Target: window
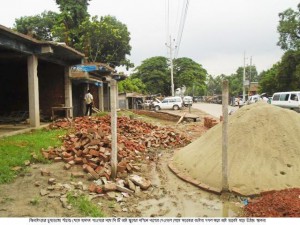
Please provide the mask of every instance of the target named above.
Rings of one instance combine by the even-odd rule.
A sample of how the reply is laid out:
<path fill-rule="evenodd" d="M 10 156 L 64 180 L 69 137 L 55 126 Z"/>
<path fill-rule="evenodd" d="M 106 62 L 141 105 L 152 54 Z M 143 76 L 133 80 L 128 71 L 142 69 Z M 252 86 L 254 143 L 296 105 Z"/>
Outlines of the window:
<path fill-rule="evenodd" d="M 274 94 L 273 101 L 278 101 L 280 96 L 281 95 L 277 94 L 275 96 Z"/>
<path fill-rule="evenodd" d="M 298 101 L 298 96 L 295 94 L 291 94 L 291 98 L 290 99 L 294 101 Z"/>
<path fill-rule="evenodd" d="M 280 99 L 278 100 L 283 101 L 288 101 L 290 94 L 281 94 L 280 97 Z"/>

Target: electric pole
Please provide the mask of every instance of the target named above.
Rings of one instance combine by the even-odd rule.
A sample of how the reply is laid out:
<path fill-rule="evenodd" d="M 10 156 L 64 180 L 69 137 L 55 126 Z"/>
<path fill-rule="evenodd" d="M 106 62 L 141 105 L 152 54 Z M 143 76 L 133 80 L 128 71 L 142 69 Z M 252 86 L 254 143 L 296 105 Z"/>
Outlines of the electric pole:
<path fill-rule="evenodd" d="M 243 76 L 243 103 L 245 103 L 245 62 L 246 58 L 245 55 L 245 51 L 244 54 L 244 61 Z"/>
<path fill-rule="evenodd" d="M 170 41 L 169 46 L 166 42 L 166 46 L 170 49 L 170 65 L 171 69 L 170 67 L 171 71 L 171 93 L 173 97 L 174 95 L 174 88 L 173 73 L 173 48 L 171 36 L 170 34 Z"/>

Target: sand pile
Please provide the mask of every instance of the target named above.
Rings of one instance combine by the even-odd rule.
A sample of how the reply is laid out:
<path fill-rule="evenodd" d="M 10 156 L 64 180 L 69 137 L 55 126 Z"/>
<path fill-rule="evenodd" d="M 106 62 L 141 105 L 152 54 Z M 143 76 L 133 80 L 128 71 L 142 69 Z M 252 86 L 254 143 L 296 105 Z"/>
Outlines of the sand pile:
<path fill-rule="evenodd" d="M 229 189 L 243 195 L 251 195 L 271 190 L 277 190 L 294 187 L 300 187 L 300 114 L 293 111 L 284 109 L 261 102 L 251 105 L 242 107 L 229 117 L 228 136 L 228 163 Z M 180 172 L 189 176 L 205 187 L 206 185 L 217 190 L 221 191 L 222 185 L 221 157 L 222 151 L 222 124 L 218 124 L 198 139 L 176 153 L 173 159 L 173 166 L 177 168 Z"/>

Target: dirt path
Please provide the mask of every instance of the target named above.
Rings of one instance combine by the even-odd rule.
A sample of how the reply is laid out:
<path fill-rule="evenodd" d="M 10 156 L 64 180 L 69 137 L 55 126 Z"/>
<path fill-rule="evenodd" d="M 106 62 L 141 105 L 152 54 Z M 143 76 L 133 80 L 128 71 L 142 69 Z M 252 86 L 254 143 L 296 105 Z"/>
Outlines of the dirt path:
<path fill-rule="evenodd" d="M 172 156 L 174 151 L 170 150 L 162 153 L 162 154 L 157 164 L 152 163 L 152 170 L 150 173 L 151 179 L 155 188 L 153 189 L 151 199 L 140 201 L 138 208 L 142 213 L 143 217 L 161 216 L 168 217 L 219 217 L 223 216 L 223 202 L 218 195 L 217 195 L 203 191 L 197 187 L 183 181 L 173 174 L 169 169 L 167 163 Z M 228 216 L 237 216 L 240 209 L 239 204 L 235 205 L 237 199 L 226 202 L 226 207 L 229 207 Z"/>
<path fill-rule="evenodd" d="M 151 180 L 152 186 L 146 191 L 142 191 L 140 194 L 128 197 L 117 195 L 114 197 L 105 195 L 103 196 L 93 196 L 93 202 L 99 206 L 106 216 L 111 217 L 208 217 L 237 216 L 241 207 L 240 200 L 234 196 L 231 196 L 225 200 L 221 200 L 220 196 L 205 192 L 198 188 L 181 180 L 170 171 L 167 165 L 176 150 L 163 150 L 154 152 L 156 160 L 141 166 L 140 174 Z M 0 185 L 0 217 L 73 217 L 82 216 L 76 209 L 63 207 L 61 197 L 69 190 L 76 190 L 89 195 L 88 187 L 91 182 L 84 178 L 76 178 L 70 173 L 81 171 L 81 167 L 72 167 L 71 170 L 63 170 L 63 163 L 52 163 L 50 164 L 31 164 L 13 183 Z M 188 135 L 193 139 L 200 136 L 205 131 L 202 120 L 201 122 L 179 124 L 175 128 Z M 51 171 L 51 176 L 42 176 L 41 169 Z M 50 185 L 49 183 L 49 178 L 56 178 L 56 185 Z M 174 126 L 174 123 L 167 122 L 163 125 Z M 164 123 L 161 121 L 153 120 L 154 123 Z M 203 117 L 203 112 L 198 111 L 199 115 Z M 44 191 L 48 191 L 49 193 L 43 196 Z"/>

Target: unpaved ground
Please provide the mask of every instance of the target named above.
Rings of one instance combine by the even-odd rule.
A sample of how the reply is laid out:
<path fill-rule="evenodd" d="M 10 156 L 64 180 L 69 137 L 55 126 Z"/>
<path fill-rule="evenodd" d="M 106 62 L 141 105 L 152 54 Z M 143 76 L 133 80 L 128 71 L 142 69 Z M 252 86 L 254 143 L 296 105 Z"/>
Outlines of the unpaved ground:
<path fill-rule="evenodd" d="M 115 198 L 105 196 L 98 196 L 92 200 L 109 217 L 156 217 L 208 217 L 237 216 L 240 212 L 241 206 L 240 199 L 234 196 L 230 196 L 225 199 L 221 200 L 220 196 L 205 192 L 194 186 L 183 181 L 177 177 L 168 169 L 167 164 L 177 149 L 173 149 L 154 152 L 157 160 L 142 166 L 141 174 L 152 181 L 152 185 L 147 191 L 143 191 L 137 196 L 123 197 L 117 202 Z M 70 175 L 75 170 L 81 171 L 81 167 L 74 167 L 69 171 L 63 170 L 63 163 L 54 163 L 50 164 L 32 164 L 13 183 L 2 185 L 0 187 L 0 217 L 72 217 L 83 216 L 75 208 L 69 209 L 62 207 L 62 204 L 56 195 L 50 195 L 40 196 L 41 189 L 46 189 L 49 187 L 48 180 L 50 177 L 56 178 L 56 182 L 66 186 L 75 186 L 81 181 L 85 187 L 82 192 L 88 195 L 87 187 L 91 183 L 85 178 L 75 178 Z M 201 122 L 187 123 L 178 125 L 177 129 L 183 132 L 187 135 L 193 138 L 199 137 L 205 131 L 202 120 Z M 149 119 L 146 120 L 162 125 L 175 126 L 175 122 L 167 122 Z M 41 169 L 47 169 L 52 172 L 51 176 L 41 176 Z M 193 113 L 199 114 L 201 118 L 205 115 L 203 112 L 193 110 Z M 60 195 L 64 193 L 60 190 Z"/>

